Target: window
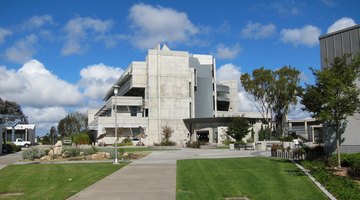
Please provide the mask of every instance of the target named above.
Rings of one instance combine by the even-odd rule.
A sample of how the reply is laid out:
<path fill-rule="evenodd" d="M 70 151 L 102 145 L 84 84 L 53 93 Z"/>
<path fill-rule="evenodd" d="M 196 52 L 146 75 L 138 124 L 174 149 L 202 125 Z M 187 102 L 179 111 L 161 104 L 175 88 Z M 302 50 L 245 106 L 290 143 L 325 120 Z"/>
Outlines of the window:
<path fill-rule="evenodd" d="M 132 116 L 137 116 L 137 114 L 140 110 L 140 107 L 138 106 L 129 106 L 130 114 Z"/>

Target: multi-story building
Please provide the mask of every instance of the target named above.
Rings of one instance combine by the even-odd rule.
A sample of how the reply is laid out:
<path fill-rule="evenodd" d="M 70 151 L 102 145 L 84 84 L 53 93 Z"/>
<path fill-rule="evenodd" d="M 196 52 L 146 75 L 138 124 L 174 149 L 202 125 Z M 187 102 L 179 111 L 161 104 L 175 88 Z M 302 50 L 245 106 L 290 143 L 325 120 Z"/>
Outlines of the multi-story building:
<path fill-rule="evenodd" d="M 360 53 L 360 25 L 356 25 L 351 27 L 321 36 L 319 37 L 320 42 L 320 46 L 321 68 L 331 67 L 331 65 L 335 57 L 340 57 L 348 53 L 352 54 L 352 58 Z M 354 113 L 354 115 L 347 118 L 348 121 L 347 126 L 343 135 L 344 141 L 340 146 L 340 150 L 343 152 L 360 152 L 360 137 L 359 133 L 360 127 L 360 113 Z M 324 142 L 325 146 L 329 151 L 333 151 L 336 145 L 336 142 L 333 135 L 332 137 L 324 131 Z M 357 80 L 357 86 L 360 87 L 360 76 Z"/>
<path fill-rule="evenodd" d="M 317 143 L 322 143 L 323 136 L 322 131 L 323 126 L 321 122 L 316 120 L 316 119 L 311 118 L 312 119 L 287 120 L 287 122 L 286 131 L 288 135 L 295 135 L 306 141 Z"/>
<path fill-rule="evenodd" d="M 183 51 L 171 51 L 165 44 L 161 49 L 159 44 L 156 48 L 148 50 L 145 62 L 132 62 L 115 84 L 118 89 L 110 88 L 104 98 L 105 104 L 100 110 L 89 110 L 89 128 L 94 134 L 98 141 L 110 144 L 115 142 L 115 127 L 118 127 L 117 131 L 119 139 L 126 137 L 139 138 L 148 146 L 162 141 L 162 127 L 169 126 L 174 130 L 171 140 L 182 146 L 185 141 L 207 138 L 210 143 L 218 142 L 217 130 L 218 126 L 214 126 L 213 120 L 219 116 L 223 117 L 235 115 L 237 111 L 237 81 L 230 81 L 216 82 L 216 69 L 215 58 L 211 55 L 201 55 L 193 54 Z M 202 119 L 201 126 L 194 119 Z M 118 90 L 118 94 L 114 96 L 114 90 Z M 115 124 L 115 105 L 117 111 Z M 232 120 L 227 120 L 227 125 Z"/>

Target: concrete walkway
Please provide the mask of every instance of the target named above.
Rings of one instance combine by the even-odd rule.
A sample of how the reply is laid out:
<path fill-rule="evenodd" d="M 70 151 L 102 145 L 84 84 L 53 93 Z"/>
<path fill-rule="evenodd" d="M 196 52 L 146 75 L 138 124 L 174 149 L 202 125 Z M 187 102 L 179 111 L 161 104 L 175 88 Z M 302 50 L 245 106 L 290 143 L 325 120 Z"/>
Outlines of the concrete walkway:
<path fill-rule="evenodd" d="M 270 152 L 240 151 L 232 151 L 217 149 L 202 150 L 198 149 L 180 149 L 182 150 L 162 151 L 154 151 L 144 158 L 134 161 L 120 170 L 119 170 L 99 181 L 73 196 L 69 198 L 70 200 L 79 199 L 99 199 L 103 200 L 112 199 L 141 200 L 176 200 L 176 160 L 187 159 L 218 158 L 243 157 L 262 156 L 270 156 Z"/>
<path fill-rule="evenodd" d="M 20 151 L 21 152 L 11 153 L 13 154 L 1 155 L 0 158 L 0 169 L 1 169 L 7 166 L 8 165 L 13 164 L 21 160 L 22 158 L 22 152 Z"/>

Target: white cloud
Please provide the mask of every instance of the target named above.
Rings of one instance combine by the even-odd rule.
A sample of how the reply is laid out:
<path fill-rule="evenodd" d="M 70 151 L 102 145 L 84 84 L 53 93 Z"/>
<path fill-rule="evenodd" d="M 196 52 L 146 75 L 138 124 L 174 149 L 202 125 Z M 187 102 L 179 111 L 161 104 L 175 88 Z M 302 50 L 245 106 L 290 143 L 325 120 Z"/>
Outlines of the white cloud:
<path fill-rule="evenodd" d="M 18 40 L 14 45 L 6 49 L 4 55 L 7 60 L 13 62 L 21 64 L 30 60 L 35 53 L 36 51 L 34 47 L 35 43 L 37 42 L 38 38 L 35 34 L 31 34 L 22 39 Z"/>
<path fill-rule="evenodd" d="M 30 123 L 34 123 L 38 125 L 40 123 L 56 123 L 58 122 L 67 115 L 67 111 L 62 107 L 53 106 L 53 107 L 38 108 L 30 107 L 25 107 L 23 110 L 25 115 L 28 116 L 29 121 Z"/>
<path fill-rule="evenodd" d="M 0 27 L 0 46 L 3 42 L 4 43 L 6 37 L 12 34 L 12 32 L 10 30 L 3 28 Z"/>
<path fill-rule="evenodd" d="M 101 41 L 105 42 L 107 46 L 109 45 L 107 39 L 108 35 L 112 40 L 111 44 L 112 43 L 116 42 L 113 37 L 107 34 L 111 29 L 114 23 L 113 20 L 101 20 L 88 17 L 80 18 L 82 17 L 78 17 L 68 21 L 64 28 L 66 35 L 65 37 L 66 41 L 61 51 L 62 55 L 80 54 L 86 51 L 90 47 L 88 43 L 94 41 Z"/>
<path fill-rule="evenodd" d="M 288 118 L 292 120 L 301 119 L 311 118 L 311 116 L 309 112 L 301 110 L 304 106 L 299 102 L 301 102 L 301 98 L 298 97 L 297 100 L 297 104 L 295 105 L 291 105 L 289 111 Z"/>
<path fill-rule="evenodd" d="M 232 59 L 236 57 L 241 51 L 239 44 L 235 44 L 235 45 L 228 47 L 230 46 L 225 46 L 225 45 L 221 43 L 222 44 L 218 44 L 216 48 L 215 56 L 220 59 Z"/>
<path fill-rule="evenodd" d="M 192 22 L 189 19 L 186 13 L 177 11 L 173 9 L 169 8 L 165 8 L 160 6 L 154 7 L 150 5 L 141 4 L 137 4 L 131 7 L 129 17 L 134 33 L 132 37 L 132 43 L 137 47 L 141 49 L 153 48 L 156 44 L 165 42 L 170 43 L 183 43 L 189 42 L 191 37 L 198 33 L 198 28 L 194 26 Z"/>
<path fill-rule="evenodd" d="M 1 79 L 7 84 L 1 88 L 2 90 L 1 94 L 3 98 L 14 101 L 23 106 L 41 107 L 56 106 L 70 106 L 79 105 L 82 100 L 82 96 L 74 85 L 69 84 L 65 81 L 60 79 L 45 68 L 43 64 L 36 60 L 31 60 L 26 63 L 16 72 L 12 70 L 8 70 L 4 67 L 0 68 L 5 75 Z"/>
<path fill-rule="evenodd" d="M 241 76 L 240 67 L 237 66 L 231 63 L 229 63 L 221 66 L 217 69 L 216 74 L 217 82 L 225 80 L 235 80 L 239 81 Z"/>
<path fill-rule="evenodd" d="M 80 87 L 84 88 L 84 92 L 83 92 L 85 96 L 94 99 L 102 99 L 105 95 L 105 94 L 114 83 L 120 76 L 123 72 L 124 71 L 120 68 L 113 67 L 105 65 L 101 63 L 96 65 L 91 65 L 81 70 L 80 75 L 81 75 L 81 79 L 79 83 Z"/>
<path fill-rule="evenodd" d="M 346 17 L 344 17 L 336 21 L 328 28 L 327 33 L 335 32 L 336 31 L 350 27 L 356 25 L 355 21 L 353 19 Z"/>
<path fill-rule="evenodd" d="M 273 36 L 274 35 L 276 31 L 276 27 L 274 24 L 270 23 L 269 24 L 253 23 L 250 20 L 246 26 L 241 32 L 242 37 L 250 39 L 261 39 Z"/>
<path fill-rule="evenodd" d="M 296 46 L 300 45 L 311 46 L 317 45 L 319 43 L 318 38 L 319 37 L 321 32 L 319 28 L 311 25 L 307 25 L 301 28 L 289 29 L 283 29 L 280 34 L 281 34 L 281 40 L 285 43 L 291 43 Z"/>
<path fill-rule="evenodd" d="M 225 80 L 236 80 L 238 83 L 238 111 L 245 112 L 257 112 L 256 108 L 253 103 L 249 98 L 249 96 L 242 86 L 240 80 L 241 72 L 241 68 L 231 63 L 230 63 L 223 65 L 218 68 L 216 74 L 217 78 L 217 82 L 219 82 Z"/>
<path fill-rule="evenodd" d="M 30 20 L 25 21 L 24 26 L 25 28 L 30 29 L 34 29 L 39 28 L 46 25 L 53 25 L 55 24 L 51 15 L 44 15 L 40 16 L 34 16 L 29 19 Z"/>

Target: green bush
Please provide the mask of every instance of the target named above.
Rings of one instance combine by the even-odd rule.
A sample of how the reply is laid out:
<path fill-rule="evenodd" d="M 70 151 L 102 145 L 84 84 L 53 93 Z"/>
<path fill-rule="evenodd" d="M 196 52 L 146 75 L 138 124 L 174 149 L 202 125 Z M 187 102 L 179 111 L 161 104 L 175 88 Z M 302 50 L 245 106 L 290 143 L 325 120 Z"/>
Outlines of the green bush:
<path fill-rule="evenodd" d="M 45 155 L 46 155 L 44 150 L 42 149 L 32 148 L 22 152 L 22 156 L 24 160 L 31 160 L 38 159 Z"/>
<path fill-rule="evenodd" d="M 91 155 L 96 153 L 99 152 L 99 148 L 95 147 L 97 146 L 92 146 L 91 148 L 81 149 L 81 152 L 84 152 L 85 155 Z"/>
<path fill-rule="evenodd" d="M 163 141 L 159 144 L 162 146 L 174 146 L 177 144 L 175 142 L 169 141 Z"/>
<path fill-rule="evenodd" d="M 63 151 L 64 152 L 66 151 L 68 156 L 71 157 L 76 157 L 80 155 L 80 150 L 81 152 L 80 148 L 76 147 L 66 147 L 68 148 L 64 148 Z"/>
<path fill-rule="evenodd" d="M 16 146 L 14 143 L 10 142 L 8 142 L 7 144 L 6 142 L 5 148 L 7 149 L 7 153 L 12 153 L 21 151 L 21 147 L 20 146 Z"/>
<path fill-rule="evenodd" d="M 312 161 L 306 160 L 308 161 L 302 161 L 300 162 L 305 168 L 310 170 L 310 172 L 314 177 L 317 181 L 318 181 L 331 193 L 338 199 L 341 200 L 355 200 L 360 199 L 360 188 L 358 184 L 354 181 L 346 177 L 337 176 L 326 170 L 324 162 L 320 160 L 316 160 Z"/>
<path fill-rule="evenodd" d="M 200 148 L 201 142 L 199 141 L 188 141 L 187 143 L 186 141 L 186 146 L 190 148 Z"/>
<path fill-rule="evenodd" d="M 305 149 L 306 155 L 306 159 L 309 160 L 325 159 L 326 157 L 325 152 L 323 146 L 318 146 L 314 147 L 311 148 L 307 147 Z"/>
<path fill-rule="evenodd" d="M 127 137 L 122 141 L 122 142 L 117 145 L 122 146 L 133 146 L 133 143 L 131 138 Z"/>
<path fill-rule="evenodd" d="M 72 142 L 77 145 L 88 144 L 90 144 L 90 137 L 88 133 L 79 133 L 81 134 L 77 134 L 72 137 Z"/>
<path fill-rule="evenodd" d="M 344 167 L 348 167 L 349 169 L 349 175 L 356 177 L 360 177 L 360 153 L 355 153 L 357 154 L 341 154 L 341 166 Z M 337 155 L 334 154 L 330 156 L 330 157 L 328 160 L 329 165 L 332 166 L 337 166 Z"/>

